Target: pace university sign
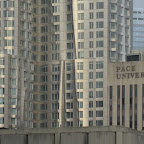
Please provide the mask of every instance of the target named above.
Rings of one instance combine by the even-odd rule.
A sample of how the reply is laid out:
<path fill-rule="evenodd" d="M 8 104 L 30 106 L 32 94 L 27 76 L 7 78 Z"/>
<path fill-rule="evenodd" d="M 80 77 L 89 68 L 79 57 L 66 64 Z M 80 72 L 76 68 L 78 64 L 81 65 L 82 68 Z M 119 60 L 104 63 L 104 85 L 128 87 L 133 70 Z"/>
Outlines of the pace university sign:
<path fill-rule="evenodd" d="M 144 78 L 144 72 L 136 72 L 136 66 L 134 65 L 130 66 L 120 66 L 116 67 L 116 78 L 119 79 L 131 79 Z"/>

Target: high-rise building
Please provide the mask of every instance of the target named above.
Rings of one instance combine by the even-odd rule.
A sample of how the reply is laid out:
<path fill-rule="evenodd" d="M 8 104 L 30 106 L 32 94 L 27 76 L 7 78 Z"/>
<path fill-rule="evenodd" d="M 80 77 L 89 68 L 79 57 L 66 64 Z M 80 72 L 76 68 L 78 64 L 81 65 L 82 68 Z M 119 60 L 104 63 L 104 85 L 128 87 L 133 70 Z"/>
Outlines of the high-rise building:
<path fill-rule="evenodd" d="M 108 80 L 107 82 L 108 75 L 107 70 L 109 61 L 125 61 L 125 55 L 130 52 L 132 44 L 132 6 L 132 0 L 57 0 L 32 0 L 32 57 L 34 64 L 34 84 L 33 107 L 33 127 L 36 128 L 56 127 L 83 126 L 94 126 L 109 125 L 108 108 L 108 95 L 107 90 Z"/>
<path fill-rule="evenodd" d="M 0 128 L 11 128 L 28 127 L 33 127 L 31 122 L 32 116 L 32 104 L 31 100 L 33 96 L 32 95 L 33 85 L 32 83 L 33 79 L 33 75 L 32 73 L 33 69 L 33 65 L 30 60 L 31 36 L 31 0 L 0 0 L 0 57 Z"/>
<path fill-rule="evenodd" d="M 134 8 L 133 17 L 133 50 L 144 50 L 144 9 L 140 8 Z"/>

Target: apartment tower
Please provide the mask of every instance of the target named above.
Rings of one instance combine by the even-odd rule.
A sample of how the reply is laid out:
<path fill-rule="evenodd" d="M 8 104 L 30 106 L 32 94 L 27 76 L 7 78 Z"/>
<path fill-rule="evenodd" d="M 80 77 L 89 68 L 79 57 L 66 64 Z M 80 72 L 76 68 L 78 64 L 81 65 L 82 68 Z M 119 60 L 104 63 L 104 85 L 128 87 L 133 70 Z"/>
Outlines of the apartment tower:
<path fill-rule="evenodd" d="M 29 127 L 33 127 L 31 122 L 32 114 L 31 110 L 32 102 L 29 101 L 32 99 L 32 91 L 33 87 L 32 83 L 33 79 L 33 73 L 32 75 L 33 66 L 30 60 L 31 36 L 31 5 L 30 0 L 0 0 L 0 57 L 0 128 L 12 128 Z"/>
<path fill-rule="evenodd" d="M 132 37 L 132 0 L 33 0 L 32 3 L 33 10 L 32 11 L 32 57 L 34 64 L 34 84 L 33 107 L 33 127 L 36 128 L 56 127 L 99 126 L 104 126 L 109 125 L 108 110 L 107 80 L 108 76 L 107 72 L 108 62 L 125 61 L 125 55 L 130 52 L 132 43 L 131 39 Z"/>

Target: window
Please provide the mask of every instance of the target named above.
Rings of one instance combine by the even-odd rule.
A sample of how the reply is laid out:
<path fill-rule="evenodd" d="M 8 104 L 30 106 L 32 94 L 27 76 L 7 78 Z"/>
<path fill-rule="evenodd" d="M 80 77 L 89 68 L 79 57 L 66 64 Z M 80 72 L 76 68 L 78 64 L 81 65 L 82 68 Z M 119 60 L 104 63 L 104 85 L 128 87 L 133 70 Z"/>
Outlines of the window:
<path fill-rule="evenodd" d="M 83 79 L 83 73 L 78 73 L 77 75 L 77 79 Z"/>
<path fill-rule="evenodd" d="M 103 61 L 97 61 L 96 64 L 96 69 L 103 69 L 104 66 Z"/>
<path fill-rule="evenodd" d="M 66 85 L 66 89 L 69 90 L 73 89 L 73 84 L 71 83 L 67 83 Z"/>
<path fill-rule="evenodd" d="M 89 89 L 92 89 L 93 87 L 93 82 L 89 82 Z"/>
<path fill-rule="evenodd" d="M 5 83 L 5 79 L 4 78 L 0 78 L 0 84 L 4 85 L 3 84 Z"/>
<path fill-rule="evenodd" d="M 72 5 L 70 4 L 71 5 L 67 5 L 67 11 L 72 11 Z"/>
<path fill-rule="evenodd" d="M 53 64 L 52 67 L 52 72 L 59 72 L 60 70 L 60 64 Z M 47 65 L 43 65 L 46 67 L 47 67 Z M 43 66 L 42 65 L 42 67 L 43 67 Z"/>
<path fill-rule="evenodd" d="M 77 92 L 77 97 L 78 99 L 82 99 L 83 97 L 83 92 Z"/>
<path fill-rule="evenodd" d="M 89 32 L 89 38 L 94 38 L 94 33 L 93 32 Z"/>
<path fill-rule="evenodd" d="M 73 118 L 73 112 L 66 112 L 66 118 Z"/>
<path fill-rule="evenodd" d="M 102 21 L 98 21 L 100 22 L 96 22 L 96 28 L 104 28 L 104 22 Z"/>
<path fill-rule="evenodd" d="M 101 49 L 100 51 L 96 51 L 96 57 L 103 57 L 104 55 L 103 51 Z"/>
<path fill-rule="evenodd" d="M 96 41 L 96 47 L 104 47 L 104 41 Z"/>
<path fill-rule="evenodd" d="M 96 72 L 96 78 L 103 78 L 103 72 Z"/>
<path fill-rule="evenodd" d="M 83 82 L 77 82 L 77 89 L 83 89 Z"/>
<path fill-rule="evenodd" d="M 11 88 L 10 91 L 11 96 L 16 96 L 16 88 Z"/>
<path fill-rule="evenodd" d="M 89 69 L 93 69 L 93 62 L 89 62 Z"/>
<path fill-rule="evenodd" d="M 104 12 L 97 12 L 96 14 L 96 18 L 99 19 L 104 18 Z"/>
<path fill-rule="evenodd" d="M 89 117 L 93 117 L 93 111 L 89 111 Z"/>
<path fill-rule="evenodd" d="M 66 109 L 73 109 L 73 103 L 69 102 L 67 102 L 66 105 Z"/>
<path fill-rule="evenodd" d="M 103 98 L 103 91 L 96 91 L 96 98 Z"/>
<path fill-rule="evenodd" d="M 67 40 L 73 40 L 73 33 L 68 33 L 67 36 Z"/>
<path fill-rule="evenodd" d="M 78 62 L 77 65 L 77 69 L 79 70 L 83 70 L 83 62 Z"/>
<path fill-rule="evenodd" d="M 10 103 L 11 101 L 11 105 L 17 105 L 17 99 L 13 98 L 11 98 Z"/>
<path fill-rule="evenodd" d="M 93 79 L 93 72 L 89 72 L 89 79 Z"/>
<path fill-rule="evenodd" d="M 66 65 L 67 71 L 69 71 L 73 70 L 73 64 L 71 63 L 67 63 Z"/>
<path fill-rule="evenodd" d="M 73 99 L 73 93 L 66 93 L 66 99 Z"/>
<path fill-rule="evenodd" d="M 46 101 L 47 99 L 47 94 L 43 94 L 41 95 L 40 96 L 40 100 L 42 101 Z M 55 96 L 55 95 L 52 97 L 57 98 L 56 96 L 58 95 Z"/>
<path fill-rule="evenodd" d="M 103 88 L 103 82 L 102 81 L 98 81 L 97 83 L 96 81 L 96 88 Z"/>
<path fill-rule="evenodd" d="M 103 126 L 103 120 L 96 120 L 96 126 Z"/>
<path fill-rule="evenodd" d="M 0 108 L 0 114 L 4 114 L 4 108 Z"/>
<path fill-rule="evenodd" d="M 43 65 L 43 67 L 42 65 L 40 69 L 42 73 L 44 73 L 48 71 L 48 69 L 47 65 Z"/>
<path fill-rule="evenodd" d="M 82 127 L 83 125 L 83 121 L 79 121 L 78 124 L 79 127 Z"/>
<path fill-rule="evenodd" d="M 84 29 L 84 23 L 78 23 L 78 30 Z"/>
<path fill-rule="evenodd" d="M 94 14 L 95 13 L 91 12 L 89 14 L 89 19 L 94 19 Z"/>
<path fill-rule="evenodd" d="M 94 28 L 94 23 L 93 22 L 89 22 L 89 28 L 92 29 Z"/>
<path fill-rule="evenodd" d="M 73 25 L 74 24 L 70 23 L 68 24 L 67 25 L 67 31 L 69 31 L 73 30 Z"/>
<path fill-rule="evenodd" d="M 96 107 L 103 107 L 103 101 L 96 101 Z"/>
<path fill-rule="evenodd" d="M 0 97 L 0 104 L 4 104 L 4 98 L 2 97 Z"/>
<path fill-rule="evenodd" d="M 83 118 L 83 111 L 79 111 L 79 118 Z"/>
<path fill-rule="evenodd" d="M 67 47 L 68 51 L 69 49 L 73 49 L 73 43 L 67 43 Z"/>
<path fill-rule="evenodd" d="M 73 59 L 73 52 L 68 52 L 67 55 L 67 59 Z"/>
<path fill-rule="evenodd" d="M 97 2 L 96 4 L 96 8 L 99 9 L 104 9 L 104 3 L 102 2 Z"/>
<path fill-rule="evenodd" d="M 78 4 L 78 10 L 84 10 L 84 4 L 82 3 L 80 4 Z"/>
<path fill-rule="evenodd" d="M 93 58 L 93 51 L 89 51 L 89 58 Z"/>
<path fill-rule="evenodd" d="M 71 74 L 67 74 L 66 76 L 67 80 L 73 80 L 73 75 Z"/>
<path fill-rule="evenodd" d="M 89 108 L 93 108 L 93 101 L 89 101 Z"/>
<path fill-rule="evenodd" d="M 78 108 L 83 108 L 83 102 L 78 102 Z"/>
<path fill-rule="evenodd" d="M 96 38 L 103 38 L 104 36 L 104 32 L 102 31 L 97 31 L 96 34 Z"/>
<path fill-rule="evenodd" d="M 96 117 L 103 117 L 103 111 L 96 111 Z"/>
<path fill-rule="evenodd" d="M 94 4 L 93 3 L 89 3 L 89 8 L 90 10 L 94 9 Z"/>
<path fill-rule="evenodd" d="M 89 91 L 89 98 L 93 98 L 93 91 Z"/>
<path fill-rule="evenodd" d="M 78 49 L 80 49 L 84 48 L 84 42 L 78 42 Z"/>
<path fill-rule="evenodd" d="M 84 20 L 84 13 L 78 13 L 78 20 Z"/>
<path fill-rule="evenodd" d="M 89 41 L 89 48 L 93 48 L 94 46 L 93 41 Z"/>
<path fill-rule="evenodd" d="M 79 32 L 78 35 L 78 39 L 84 39 L 84 32 Z"/>
<path fill-rule="evenodd" d="M 11 108 L 10 113 L 11 111 L 11 115 L 17 115 L 17 109 L 13 108 Z"/>

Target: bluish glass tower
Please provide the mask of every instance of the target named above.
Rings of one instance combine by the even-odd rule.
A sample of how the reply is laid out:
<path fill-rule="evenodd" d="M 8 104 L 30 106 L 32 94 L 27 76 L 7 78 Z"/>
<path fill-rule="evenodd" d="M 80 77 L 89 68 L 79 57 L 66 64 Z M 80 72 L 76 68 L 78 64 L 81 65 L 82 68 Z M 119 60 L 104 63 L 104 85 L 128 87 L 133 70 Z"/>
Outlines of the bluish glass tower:
<path fill-rule="evenodd" d="M 134 8 L 133 17 L 133 50 L 144 50 L 144 9 L 140 8 Z"/>

